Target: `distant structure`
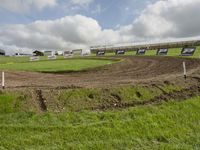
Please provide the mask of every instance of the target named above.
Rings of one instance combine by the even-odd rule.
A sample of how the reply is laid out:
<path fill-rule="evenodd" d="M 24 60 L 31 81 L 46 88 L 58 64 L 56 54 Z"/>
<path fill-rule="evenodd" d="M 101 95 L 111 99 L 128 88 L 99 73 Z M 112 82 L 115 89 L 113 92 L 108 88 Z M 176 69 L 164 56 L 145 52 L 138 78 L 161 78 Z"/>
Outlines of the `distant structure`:
<path fill-rule="evenodd" d="M 44 51 L 44 56 L 52 56 L 56 54 L 52 51 Z"/>
<path fill-rule="evenodd" d="M 15 53 L 15 56 L 18 57 L 28 56 L 32 56 L 32 54 L 22 53 Z"/>
<path fill-rule="evenodd" d="M 63 56 L 63 53 L 65 52 L 61 51 L 55 51 L 55 55 L 59 56 Z"/>
<path fill-rule="evenodd" d="M 90 49 L 92 54 L 97 53 L 98 51 L 115 52 L 117 50 L 121 50 L 130 51 L 132 50 L 137 51 L 137 50 L 142 48 L 145 47 L 149 50 L 159 49 L 164 47 L 165 48 L 178 48 L 187 47 L 196 46 L 200 45 L 200 40 L 187 40 L 186 39 L 177 41 L 176 40 L 172 41 L 156 42 L 152 42 L 130 43 L 119 44 L 109 45 L 105 45 L 91 46 Z"/>
<path fill-rule="evenodd" d="M 90 51 L 82 51 L 81 56 L 89 56 L 90 55 Z"/>
<path fill-rule="evenodd" d="M 82 49 L 76 49 L 71 51 L 73 52 L 72 53 L 75 55 L 79 55 L 79 57 L 82 53 Z"/>
<path fill-rule="evenodd" d="M 72 50 L 65 50 L 63 53 L 64 57 L 68 58 L 66 57 L 72 57 L 74 55 Z"/>
<path fill-rule="evenodd" d="M 1 56 L 5 56 L 5 51 L 0 49 L 0 54 Z"/>
<path fill-rule="evenodd" d="M 33 52 L 33 56 L 44 56 L 44 53 L 38 50 L 36 50 Z"/>

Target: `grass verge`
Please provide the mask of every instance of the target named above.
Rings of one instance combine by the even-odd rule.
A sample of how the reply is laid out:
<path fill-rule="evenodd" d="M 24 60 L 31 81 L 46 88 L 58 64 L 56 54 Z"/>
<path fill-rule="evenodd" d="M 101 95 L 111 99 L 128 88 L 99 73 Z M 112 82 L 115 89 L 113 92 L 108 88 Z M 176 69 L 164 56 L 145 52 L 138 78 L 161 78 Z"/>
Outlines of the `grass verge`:
<path fill-rule="evenodd" d="M 200 149 L 200 119 L 199 115 L 200 111 L 200 97 L 196 97 L 183 102 L 173 102 L 167 103 L 157 106 L 144 106 L 118 111 L 94 112 L 88 111 L 65 113 L 57 114 L 47 113 L 39 115 L 34 113 L 22 112 L 14 113 L 0 114 L 0 148 L 3 149 L 188 149 Z"/>

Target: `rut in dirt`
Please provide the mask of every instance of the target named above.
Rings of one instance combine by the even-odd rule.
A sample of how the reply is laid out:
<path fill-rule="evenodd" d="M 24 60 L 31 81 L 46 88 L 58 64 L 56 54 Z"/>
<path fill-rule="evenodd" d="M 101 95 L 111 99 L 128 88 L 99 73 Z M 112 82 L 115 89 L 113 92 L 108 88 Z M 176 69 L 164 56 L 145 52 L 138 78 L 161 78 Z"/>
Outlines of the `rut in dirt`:
<path fill-rule="evenodd" d="M 38 102 L 40 109 L 42 112 L 46 112 L 47 110 L 46 101 L 42 94 L 42 90 L 37 90 L 35 91 L 36 95 L 36 99 Z"/>
<path fill-rule="evenodd" d="M 171 93 L 166 93 L 166 92 L 149 100 L 144 101 L 140 102 L 136 101 L 128 103 L 121 103 L 121 101 L 115 101 L 115 103 L 109 105 L 105 105 L 93 108 L 90 109 L 95 110 L 101 110 L 105 111 L 111 109 L 125 109 L 125 108 L 141 106 L 150 105 L 162 104 L 163 102 L 167 102 L 174 101 L 179 102 L 187 100 L 193 97 L 200 96 L 200 86 L 191 86 L 193 87 L 186 88 L 179 91 L 169 92 Z"/>

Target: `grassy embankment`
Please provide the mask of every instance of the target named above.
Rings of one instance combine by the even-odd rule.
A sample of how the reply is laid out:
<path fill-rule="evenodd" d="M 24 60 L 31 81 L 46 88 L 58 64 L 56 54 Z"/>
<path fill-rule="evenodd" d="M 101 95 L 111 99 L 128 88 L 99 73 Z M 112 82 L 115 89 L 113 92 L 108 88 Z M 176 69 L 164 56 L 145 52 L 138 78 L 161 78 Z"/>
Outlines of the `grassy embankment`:
<path fill-rule="evenodd" d="M 188 149 L 200 149 L 200 97 L 196 97 L 182 102 L 174 102 L 164 103 L 161 105 L 153 105 L 141 106 L 119 110 L 95 111 L 83 110 L 78 112 L 72 111 L 67 111 L 60 113 L 50 113 L 52 112 L 40 113 L 32 112 L 24 107 L 26 103 L 27 97 L 17 93 L 2 92 L 0 96 L 0 149 L 80 149 Z M 82 94 L 79 88 L 78 96 L 83 95 L 88 92 L 84 91 Z M 149 94 L 143 94 L 147 96 L 152 96 Z M 130 93 L 124 96 L 128 96 Z"/>

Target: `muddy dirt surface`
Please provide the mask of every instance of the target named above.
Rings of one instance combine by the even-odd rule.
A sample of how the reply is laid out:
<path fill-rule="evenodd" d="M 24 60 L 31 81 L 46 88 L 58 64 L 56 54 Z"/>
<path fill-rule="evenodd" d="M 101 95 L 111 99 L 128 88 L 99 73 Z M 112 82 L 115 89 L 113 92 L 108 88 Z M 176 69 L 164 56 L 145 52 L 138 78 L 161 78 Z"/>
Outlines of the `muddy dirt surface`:
<path fill-rule="evenodd" d="M 106 87 L 122 85 L 134 84 L 154 82 L 181 81 L 182 83 L 183 69 L 182 64 L 184 60 L 187 66 L 188 74 L 192 76 L 194 75 L 198 75 L 200 64 L 200 60 L 198 59 L 175 58 L 173 57 L 136 57 L 123 57 L 121 62 L 106 66 L 79 72 L 52 73 L 45 73 L 23 72 L 6 72 L 6 87 L 11 89 L 14 88 L 77 88 L 81 87 L 86 88 L 95 87 Z"/>

